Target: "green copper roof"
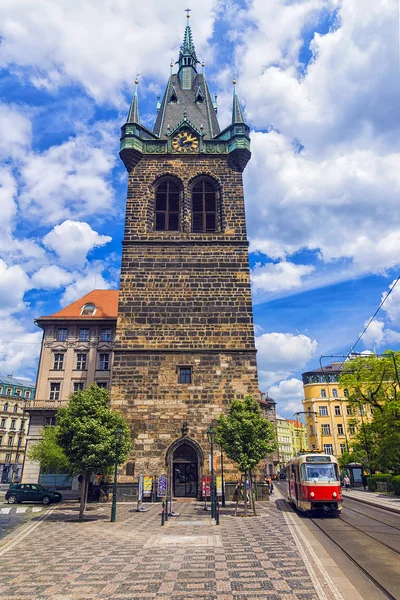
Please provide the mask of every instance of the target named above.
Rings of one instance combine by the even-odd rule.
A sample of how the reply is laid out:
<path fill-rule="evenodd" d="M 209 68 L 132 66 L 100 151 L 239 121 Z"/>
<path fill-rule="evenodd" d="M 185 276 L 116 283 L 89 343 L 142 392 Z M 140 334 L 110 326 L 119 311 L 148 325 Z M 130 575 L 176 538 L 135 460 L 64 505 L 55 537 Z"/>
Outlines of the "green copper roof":
<path fill-rule="evenodd" d="M 245 123 L 245 122 L 241 106 L 236 91 L 236 84 L 234 83 L 233 103 L 232 114 L 232 123 Z"/>
<path fill-rule="evenodd" d="M 128 114 L 127 123 L 135 123 L 140 124 L 139 110 L 138 101 L 138 80 L 135 80 L 135 90 L 133 98 L 131 104 L 130 109 Z"/>
<path fill-rule="evenodd" d="M 197 58 L 195 48 L 192 37 L 191 27 L 188 22 L 185 30 L 184 39 L 182 44 L 180 48 L 179 60 L 180 62 L 184 55 L 189 55 L 193 57 L 195 63 L 199 62 Z"/>

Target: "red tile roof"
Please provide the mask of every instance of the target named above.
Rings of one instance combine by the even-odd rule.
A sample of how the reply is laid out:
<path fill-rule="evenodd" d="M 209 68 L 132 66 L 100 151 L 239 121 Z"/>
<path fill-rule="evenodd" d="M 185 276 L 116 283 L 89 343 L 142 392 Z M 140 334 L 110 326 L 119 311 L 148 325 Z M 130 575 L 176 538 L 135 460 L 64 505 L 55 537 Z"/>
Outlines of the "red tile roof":
<path fill-rule="evenodd" d="M 73 319 L 78 318 L 86 320 L 104 318 L 117 318 L 118 312 L 118 300 L 119 290 L 94 290 L 50 316 L 41 317 L 41 319 Z M 88 303 L 96 305 L 96 311 L 94 315 L 81 315 L 82 307 Z"/>

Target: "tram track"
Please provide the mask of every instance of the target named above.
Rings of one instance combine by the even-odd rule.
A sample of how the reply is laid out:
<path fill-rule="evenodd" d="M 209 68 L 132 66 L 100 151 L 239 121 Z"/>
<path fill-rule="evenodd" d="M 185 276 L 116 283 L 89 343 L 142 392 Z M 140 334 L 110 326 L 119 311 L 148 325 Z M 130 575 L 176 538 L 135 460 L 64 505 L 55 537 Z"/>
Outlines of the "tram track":
<path fill-rule="evenodd" d="M 400 556 L 400 551 L 388 544 L 380 540 L 376 537 L 370 533 L 368 533 L 347 520 L 343 518 L 343 515 L 339 515 L 339 519 L 348 525 L 374 540 L 375 541 L 380 544 L 391 550 Z M 383 524 L 387 527 L 392 527 L 391 525 L 387 525 L 382 521 L 375 519 L 373 519 Z M 366 515 L 362 515 L 362 513 L 358 513 L 367 518 L 372 518 Z M 400 531 L 400 528 L 393 528 Z M 356 512 L 358 511 L 353 511 Z"/>
<path fill-rule="evenodd" d="M 400 531 L 400 527 L 387 523 L 386 522 L 366 514 L 360 511 L 353 509 L 346 505 L 346 511 L 350 511 L 358 514 L 364 517 L 368 518 L 384 525 Z"/>
<path fill-rule="evenodd" d="M 335 537 L 331 535 L 321 526 L 317 520 L 313 518 L 309 518 L 310 522 L 312 522 L 334 545 L 338 547 L 355 566 L 364 573 L 364 574 L 385 596 L 391 600 L 399 600 L 400 596 L 398 595 L 393 595 L 389 589 L 385 585 L 385 584 L 372 574 L 369 568 L 365 568 L 362 563 L 356 559 L 353 553 L 351 553 L 344 548 L 343 544 L 339 543 Z M 381 543 L 379 542 L 373 538 L 377 543 Z M 390 549 L 398 554 L 398 552 Z"/>

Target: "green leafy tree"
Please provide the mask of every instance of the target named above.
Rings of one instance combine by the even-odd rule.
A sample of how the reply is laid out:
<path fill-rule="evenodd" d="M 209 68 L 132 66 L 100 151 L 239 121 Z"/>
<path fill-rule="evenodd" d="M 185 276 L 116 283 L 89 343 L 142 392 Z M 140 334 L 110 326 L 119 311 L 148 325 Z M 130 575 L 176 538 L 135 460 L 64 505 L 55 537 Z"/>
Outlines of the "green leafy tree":
<path fill-rule="evenodd" d="M 229 415 L 221 414 L 217 422 L 217 440 L 229 458 L 237 464 L 239 469 L 245 476 L 245 480 L 249 479 L 250 488 L 249 492 L 254 514 L 256 513 L 253 495 L 252 471 L 262 459 L 276 449 L 275 434 L 273 424 L 263 416 L 259 403 L 249 395 L 243 400 L 234 400 L 231 405 Z M 245 498 L 245 512 L 247 515 L 247 503 Z"/>
<path fill-rule="evenodd" d="M 39 462 L 42 471 L 47 474 L 51 473 L 58 474 L 70 474 L 70 466 L 67 457 L 57 440 L 58 430 L 57 426 L 49 426 L 44 428 L 43 437 L 31 447 L 28 453 L 28 459 Z"/>
<path fill-rule="evenodd" d="M 105 474 L 111 471 L 116 459 L 116 446 L 115 431 L 119 426 L 122 430 L 121 442 L 119 448 L 119 464 L 123 463 L 128 456 L 131 445 L 131 441 L 129 428 L 121 414 L 110 409 L 109 402 L 109 392 L 93 384 L 87 390 L 77 392 L 71 396 L 67 407 L 59 409 L 57 416 L 58 427 L 57 440 L 68 459 L 72 475 L 82 474 L 82 489 L 79 519 L 83 520 L 86 503 L 89 479 L 91 474 Z"/>

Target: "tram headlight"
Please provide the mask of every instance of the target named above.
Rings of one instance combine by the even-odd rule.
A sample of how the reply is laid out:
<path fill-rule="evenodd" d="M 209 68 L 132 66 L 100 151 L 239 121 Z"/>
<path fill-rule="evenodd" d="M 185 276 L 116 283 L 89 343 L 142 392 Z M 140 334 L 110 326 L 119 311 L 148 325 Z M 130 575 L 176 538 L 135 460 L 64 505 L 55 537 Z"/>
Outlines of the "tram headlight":
<path fill-rule="evenodd" d="M 311 499 L 312 498 L 315 496 L 314 492 L 311 492 L 310 495 Z"/>
<path fill-rule="evenodd" d="M 334 491 L 332 495 L 334 499 L 335 498 L 337 497 L 337 493 L 335 492 Z"/>

